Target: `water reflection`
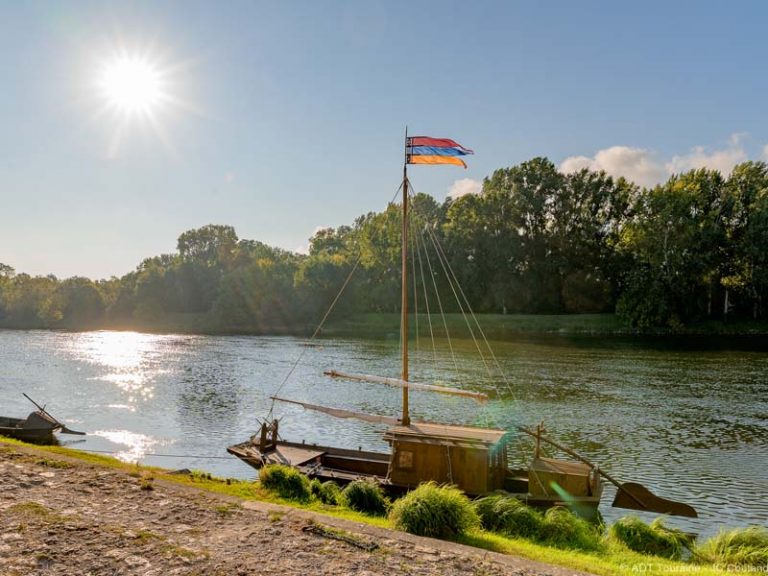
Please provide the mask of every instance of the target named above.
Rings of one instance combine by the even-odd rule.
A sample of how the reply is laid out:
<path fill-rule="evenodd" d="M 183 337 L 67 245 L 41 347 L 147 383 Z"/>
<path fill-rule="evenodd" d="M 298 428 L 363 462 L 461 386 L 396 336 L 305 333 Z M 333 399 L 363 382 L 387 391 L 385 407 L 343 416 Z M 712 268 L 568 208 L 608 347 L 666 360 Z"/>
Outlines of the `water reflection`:
<path fill-rule="evenodd" d="M 143 458 L 152 448 L 161 443 L 157 440 L 144 434 L 132 432 L 127 430 L 99 430 L 91 433 L 92 435 L 104 438 L 112 443 L 128 447 L 125 449 L 118 449 L 114 454 L 115 457 L 121 460 L 132 463 L 137 462 Z"/>
<path fill-rule="evenodd" d="M 130 332 L 99 331 L 85 334 L 73 341 L 68 352 L 78 360 L 89 364 L 97 368 L 96 375 L 89 379 L 106 382 L 114 385 L 123 392 L 123 398 L 135 411 L 135 404 L 150 401 L 154 396 L 154 383 L 157 376 L 167 371 L 157 366 L 157 361 L 163 354 L 161 347 L 168 342 L 168 337 Z"/>

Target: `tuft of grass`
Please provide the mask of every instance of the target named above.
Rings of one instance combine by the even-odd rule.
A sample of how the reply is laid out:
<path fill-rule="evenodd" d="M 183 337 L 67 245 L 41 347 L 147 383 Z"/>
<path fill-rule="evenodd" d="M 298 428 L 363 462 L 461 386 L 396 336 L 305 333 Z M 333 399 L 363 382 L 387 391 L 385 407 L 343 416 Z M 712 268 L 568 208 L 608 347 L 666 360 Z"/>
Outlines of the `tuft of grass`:
<path fill-rule="evenodd" d="M 51 459 L 43 458 L 35 461 L 36 464 L 47 467 L 57 469 L 68 469 L 73 467 L 73 465 L 67 462 Z"/>
<path fill-rule="evenodd" d="M 279 495 L 281 498 L 303 502 L 309 501 L 311 496 L 311 488 L 309 479 L 297 470 L 289 466 L 278 464 L 272 464 L 264 467 L 260 470 L 259 477 L 261 485 L 266 489 Z"/>
<path fill-rule="evenodd" d="M 480 522 L 474 507 L 464 493 L 454 486 L 438 486 L 434 481 L 422 484 L 394 503 L 390 516 L 396 528 L 418 535 L 423 536 L 452 539 L 478 526 Z"/>
<path fill-rule="evenodd" d="M 237 512 L 243 507 L 238 503 L 225 503 L 215 507 L 214 509 L 220 516 L 224 517 L 228 517 L 235 514 Z"/>
<path fill-rule="evenodd" d="M 136 532 L 135 537 L 136 542 L 142 545 L 156 540 L 164 540 L 164 537 L 149 530 L 141 529 Z"/>
<path fill-rule="evenodd" d="M 65 517 L 59 514 L 53 510 L 37 502 L 31 501 L 19 503 L 12 505 L 4 511 L 4 516 L 13 517 L 17 517 L 23 520 L 30 521 L 37 519 L 50 523 L 59 523 L 64 521 Z"/>
<path fill-rule="evenodd" d="M 278 522 L 285 516 L 285 512 L 275 511 L 270 511 L 267 516 L 268 520 L 273 523 Z"/>
<path fill-rule="evenodd" d="M 690 545 L 690 537 L 682 531 L 665 526 L 662 518 L 655 519 L 651 524 L 647 524 L 635 516 L 626 516 L 617 521 L 609 528 L 609 538 L 620 542 L 631 550 L 641 553 L 675 560 L 680 559 L 685 548 Z"/>
<path fill-rule="evenodd" d="M 386 515 L 390 503 L 379 486 L 375 483 L 363 480 L 355 480 L 347 485 L 341 492 L 341 503 L 352 510 L 374 516 L 382 516 Z"/>
<path fill-rule="evenodd" d="M 484 529 L 510 536 L 530 538 L 536 538 L 542 530 L 543 518 L 541 514 L 514 497 L 497 494 L 481 498 L 473 503 Z"/>
<path fill-rule="evenodd" d="M 318 495 L 319 500 L 325 504 L 330 505 L 338 505 L 341 500 L 341 488 L 334 482 L 329 480 L 321 484 Z"/>
<path fill-rule="evenodd" d="M 207 552 L 199 553 L 185 547 L 173 544 L 166 544 L 160 548 L 163 553 L 164 553 L 183 558 L 190 560 L 194 560 L 199 557 L 206 558 L 210 555 Z"/>
<path fill-rule="evenodd" d="M 594 525 L 578 517 L 565 507 L 557 506 L 546 510 L 539 534 L 539 540 L 549 545 L 560 548 L 584 550 L 598 550 L 601 546 L 601 535 Z"/>
<path fill-rule="evenodd" d="M 733 566 L 768 567 L 768 529 L 757 526 L 752 527 L 722 531 L 694 549 L 694 556 L 701 561 L 709 562 L 723 568 Z"/>

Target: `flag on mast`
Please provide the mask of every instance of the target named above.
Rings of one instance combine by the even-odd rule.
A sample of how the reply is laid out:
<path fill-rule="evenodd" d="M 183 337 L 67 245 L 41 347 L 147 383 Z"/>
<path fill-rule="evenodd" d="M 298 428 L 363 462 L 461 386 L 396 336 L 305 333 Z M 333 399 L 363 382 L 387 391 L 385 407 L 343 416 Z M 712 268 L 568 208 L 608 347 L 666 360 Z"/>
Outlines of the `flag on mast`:
<path fill-rule="evenodd" d="M 435 138 L 424 136 L 415 136 L 413 137 L 408 137 L 406 143 L 406 162 L 409 164 L 452 164 L 462 166 L 466 169 L 466 165 L 460 157 L 475 153 L 473 151 L 464 147 L 453 140 L 445 138 Z"/>

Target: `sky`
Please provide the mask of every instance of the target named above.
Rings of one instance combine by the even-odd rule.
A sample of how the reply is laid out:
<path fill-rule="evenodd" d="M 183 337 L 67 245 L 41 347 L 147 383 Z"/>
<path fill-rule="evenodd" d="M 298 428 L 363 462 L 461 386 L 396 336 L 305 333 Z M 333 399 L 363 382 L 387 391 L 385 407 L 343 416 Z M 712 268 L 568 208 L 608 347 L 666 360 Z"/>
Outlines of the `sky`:
<path fill-rule="evenodd" d="M 438 198 L 479 192 L 482 180 L 495 170 L 545 155 L 566 172 L 589 166 L 651 186 L 677 172 L 704 165 L 727 173 L 738 161 L 768 159 L 768 116 L 765 112 L 768 3 L 754 1 L 543 2 L 309 1 L 249 2 L 142 1 L 122 2 L 0 0 L 0 262 L 26 273 L 103 278 L 129 273 L 146 257 L 175 251 L 177 237 L 184 231 L 211 223 L 233 225 L 239 236 L 302 252 L 317 228 L 351 223 L 358 215 L 383 209 L 401 183 L 404 133 L 452 138 L 475 151 L 466 170 L 453 166 L 412 166 L 408 173 L 415 189 Z M 161 94 L 138 112 L 121 109 L 103 83 L 106 73 L 125 60 L 144 63 L 162 87 Z"/>

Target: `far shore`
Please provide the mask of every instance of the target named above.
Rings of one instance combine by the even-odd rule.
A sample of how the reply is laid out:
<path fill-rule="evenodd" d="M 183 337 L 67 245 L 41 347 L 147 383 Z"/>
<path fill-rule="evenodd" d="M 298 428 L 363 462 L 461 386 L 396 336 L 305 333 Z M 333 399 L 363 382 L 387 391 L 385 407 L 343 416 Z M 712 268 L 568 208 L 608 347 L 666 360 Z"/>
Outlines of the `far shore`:
<path fill-rule="evenodd" d="M 641 329 L 630 327 L 614 314 L 478 314 L 475 321 L 456 312 L 444 316 L 432 315 L 430 319 L 426 314 L 410 315 L 410 334 L 430 339 L 430 332 L 437 339 L 444 338 L 447 330 L 451 338 L 471 338 L 470 329 L 479 338 L 483 334 L 490 340 L 501 341 L 518 339 L 522 336 L 549 335 L 578 336 L 613 336 L 645 338 L 708 337 L 725 339 L 768 336 L 768 322 L 763 322 L 738 319 L 732 321 L 710 320 L 672 327 Z M 47 329 L 78 332 L 97 330 L 131 331 L 164 334 L 235 335 L 287 336 L 310 337 L 317 327 L 309 323 L 272 323 L 268 325 L 221 325 L 213 322 L 207 314 L 169 314 L 150 319 L 123 321 L 101 321 L 84 324 L 62 325 L 22 325 L 0 322 L 0 329 L 21 330 Z M 319 332 L 317 336 L 376 339 L 399 337 L 400 316 L 396 313 L 366 313 L 330 318 Z"/>

